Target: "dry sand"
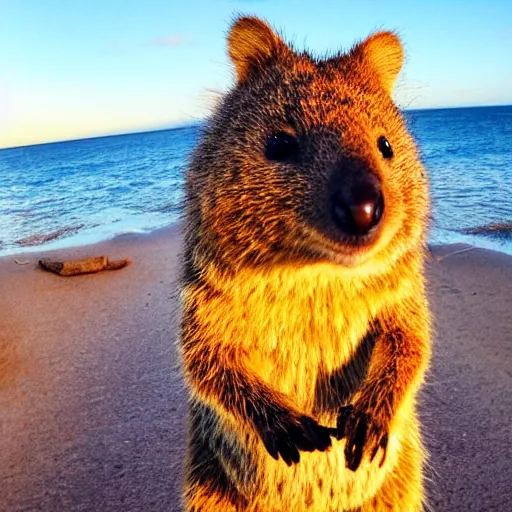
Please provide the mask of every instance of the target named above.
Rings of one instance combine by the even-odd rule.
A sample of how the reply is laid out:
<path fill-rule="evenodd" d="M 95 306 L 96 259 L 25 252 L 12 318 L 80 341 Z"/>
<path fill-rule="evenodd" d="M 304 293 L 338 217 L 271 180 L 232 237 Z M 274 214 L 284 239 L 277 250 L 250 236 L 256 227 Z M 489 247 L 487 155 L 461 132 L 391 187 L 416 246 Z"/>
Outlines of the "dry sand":
<path fill-rule="evenodd" d="M 178 315 L 176 288 L 177 255 L 181 240 L 175 230 L 167 229 L 149 235 L 125 236 L 95 246 L 55 252 L 60 258 L 105 254 L 113 258 L 131 257 L 133 264 L 126 269 L 66 279 L 34 268 L 40 254 L 0 258 L 0 511 L 96 512 L 177 511 L 184 438 L 185 395 L 174 348 Z M 429 264 L 430 293 L 437 329 L 432 369 L 423 395 L 422 414 L 431 457 L 430 500 L 434 511 L 512 511 L 511 421 L 512 417 L 512 257 L 477 249 L 454 254 Z M 447 245 L 433 252 L 438 257 L 462 248 Z M 31 260 L 29 265 L 17 265 L 14 260 Z"/>

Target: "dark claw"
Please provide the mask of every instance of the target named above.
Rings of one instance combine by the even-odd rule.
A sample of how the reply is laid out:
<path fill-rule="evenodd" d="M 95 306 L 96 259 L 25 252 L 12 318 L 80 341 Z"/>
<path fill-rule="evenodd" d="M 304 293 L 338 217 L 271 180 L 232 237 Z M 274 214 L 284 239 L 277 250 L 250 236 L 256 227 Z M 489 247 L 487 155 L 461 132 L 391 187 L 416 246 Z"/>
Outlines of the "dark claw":
<path fill-rule="evenodd" d="M 272 436 L 271 432 L 267 431 L 267 432 L 261 435 L 263 443 L 265 447 L 268 452 L 275 460 L 279 460 L 279 452 L 278 452 L 276 439 Z"/>
<path fill-rule="evenodd" d="M 360 446 L 356 446 L 354 450 L 350 453 L 347 453 L 347 450 L 345 450 L 346 462 L 347 468 L 354 472 L 358 469 L 362 459 L 363 448 Z"/>
<path fill-rule="evenodd" d="M 293 463 L 295 463 L 296 464 L 300 462 L 300 453 L 298 449 L 297 451 L 297 448 L 292 446 L 291 449 L 291 456 Z"/>
<path fill-rule="evenodd" d="M 346 423 L 353 411 L 353 405 L 349 403 L 349 405 L 341 407 L 338 414 L 336 431 L 337 429 L 336 439 L 341 440 L 345 435 L 345 429 Z"/>
<path fill-rule="evenodd" d="M 355 437 L 355 443 L 362 446 L 365 444 L 368 427 L 368 416 L 364 413 L 360 415 L 356 430 Z"/>
<path fill-rule="evenodd" d="M 362 414 L 356 421 L 354 431 L 347 433 L 347 444 L 345 448 L 345 455 L 348 468 L 353 471 L 356 471 L 360 464 L 362 459 L 364 444 L 365 444 L 367 429 L 367 418 L 365 414 Z"/>
<path fill-rule="evenodd" d="M 317 446 L 320 451 L 324 451 L 328 449 L 328 448 L 332 446 L 332 442 L 330 436 L 330 429 L 326 427 L 320 426 L 319 427 L 321 435 L 320 442 Z"/>
<path fill-rule="evenodd" d="M 389 434 L 385 434 L 382 439 L 379 445 L 383 450 L 383 454 L 381 460 L 379 464 L 379 468 L 381 468 L 383 465 L 385 461 L 387 453 L 388 435 Z"/>
<path fill-rule="evenodd" d="M 283 439 L 280 444 L 279 448 L 279 452 L 284 462 L 289 466 L 297 459 L 301 460 L 298 452 L 292 445 L 289 441 Z"/>

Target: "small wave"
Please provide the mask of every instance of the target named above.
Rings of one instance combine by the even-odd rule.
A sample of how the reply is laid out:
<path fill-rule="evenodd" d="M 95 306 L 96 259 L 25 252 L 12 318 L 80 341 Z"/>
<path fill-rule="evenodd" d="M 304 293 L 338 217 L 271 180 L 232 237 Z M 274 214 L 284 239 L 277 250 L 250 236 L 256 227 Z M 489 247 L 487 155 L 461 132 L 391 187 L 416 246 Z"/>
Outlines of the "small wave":
<path fill-rule="evenodd" d="M 495 237 L 504 240 L 512 240 L 512 222 L 501 222 L 499 223 L 493 223 L 489 224 L 460 230 L 461 233 L 471 235 L 483 235 Z"/>
<path fill-rule="evenodd" d="M 24 247 L 28 247 L 43 244 L 60 238 L 64 235 L 74 234 L 84 226 L 83 224 L 67 227 L 49 233 L 43 234 L 34 234 L 15 241 L 16 245 Z"/>
<path fill-rule="evenodd" d="M 147 212 L 156 213 L 179 213 L 182 208 L 182 204 L 176 204 L 176 202 L 172 202 L 167 204 L 153 208 L 148 209 L 146 210 Z"/>

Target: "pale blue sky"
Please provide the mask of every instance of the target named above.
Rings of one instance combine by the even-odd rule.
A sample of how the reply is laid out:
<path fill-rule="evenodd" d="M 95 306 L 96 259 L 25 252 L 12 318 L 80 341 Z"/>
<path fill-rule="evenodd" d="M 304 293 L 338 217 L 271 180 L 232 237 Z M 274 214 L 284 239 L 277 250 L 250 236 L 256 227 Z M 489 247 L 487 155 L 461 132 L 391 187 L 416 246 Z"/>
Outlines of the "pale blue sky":
<path fill-rule="evenodd" d="M 203 118 L 214 103 L 215 91 L 224 92 L 230 87 L 232 76 L 225 52 L 225 32 L 235 12 L 263 16 L 299 47 L 306 47 L 318 54 L 350 46 L 376 29 L 384 28 L 398 31 L 405 44 L 407 60 L 395 94 L 398 103 L 404 108 L 421 108 L 512 103 L 512 2 L 508 0 L 425 0 L 421 1 L 365 0 L 241 0 L 237 1 L 115 0 L 0 0 L 0 147 L 161 128 Z"/>

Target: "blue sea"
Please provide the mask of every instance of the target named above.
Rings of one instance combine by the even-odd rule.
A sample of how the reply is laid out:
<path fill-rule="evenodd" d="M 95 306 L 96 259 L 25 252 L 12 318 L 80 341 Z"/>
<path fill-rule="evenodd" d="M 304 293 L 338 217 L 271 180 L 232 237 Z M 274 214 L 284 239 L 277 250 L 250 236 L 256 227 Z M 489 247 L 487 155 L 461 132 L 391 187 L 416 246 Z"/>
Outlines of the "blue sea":
<path fill-rule="evenodd" d="M 0 151 L 0 256 L 45 249 L 60 248 L 97 242 L 119 234 L 148 232 L 177 222 L 180 214 L 184 171 L 188 155 L 198 140 L 200 127 L 196 125 L 163 131 L 114 136 L 6 149 Z M 423 162 L 430 176 L 433 207 L 433 215 L 430 239 L 432 243 L 467 243 L 512 254 L 512 236 L 466 235 L 461 230 L 485 224 L 512 221 L 512 106 L 410 111 L 404 113 L 420 149 Z"/>

